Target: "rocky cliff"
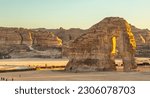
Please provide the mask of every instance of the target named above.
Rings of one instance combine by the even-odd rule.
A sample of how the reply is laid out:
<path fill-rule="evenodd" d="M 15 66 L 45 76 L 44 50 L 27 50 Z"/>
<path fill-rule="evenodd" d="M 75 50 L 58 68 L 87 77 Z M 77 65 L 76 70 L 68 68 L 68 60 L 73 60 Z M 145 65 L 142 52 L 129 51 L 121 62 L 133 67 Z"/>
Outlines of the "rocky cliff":
<path fill-rule="evenodd" d="M 150 30 L 146 29 L 139 29 L 134 26 L 131 26 L 132 31 L 135 37 L 136 43 L 137 43 L 136 56 L 139 56 L 142 57 L 140 56 L 145 57 L 150 57 Z"/>
<path fill-rule="evenodd" d="M 42 28 L 34 29 L 34 31 L 47 32 L 52 32 L 61 39 L 62 39 L 63 43 L 67 43 L 72 40 L 74 40 L 78 37 L 85 33 L 86 31 L 87 30 L 83 30 L 79 28 L 71 28 L 67 30 L 68 29 L 64 29 L 61 27 L 58 29 L 48 29 Z"/>
<path fill-rule="evenodd" d="M 61 27 L 58 29 L 47 29 L 43 28 L 33 29 L 15 28 L 12 28 L 0 27 L 0 58 L 2 54 L 3 55 L 8 58 L 11 57 L 7 54 L 9 54 L 13 57 L 53 57 L 50 55 L 56 53 L 56 58 L 57 57 L 60 57 L 61 51 L 60 53 L 62 45 L 66 45 L 73 41 L 80 36 L 81 36 L 88 32 L 88 28 L 87 30 L 83 30 L 79 28 L 64 29 Z M 136 26 L 131 25 L 131 30 L 133 33 L 134 34 L 137 45 L 136 52 L 136 56 L 149 57 L 150 57 L 150 30 L 146 29 L 141 29 L 134 27 Z M 57 55 L 58 52 L 59 55 Z M 67 53 L 64 54 L 67 55 Z"/>
<path fill-rule="evenodd" d="M 49 50 L 49 53 L 51 50 L 51 54 L 53 52 L 54 48 L 59 51 L 62 45 L 62 40 L 53 34 L 54 33 L 46 32 L 34 31 L 32 30 L 20 28 L 5 28 L 1 27 L 0 30 L 0 58 L 5 58 L 5 56 L 7 57 L 10 52 L 12 52 L 11 55 L 13 57 L 17 57 L 16 55 L 20 55 L 19 57 L 24 57 L 24 55 L 25 55 L 29 53 L 33 55 L 27 55 L 30 57 L 38 55 L 40 55 L 40 52 L 37 51 L 45 51 Z M 24 53 L 24 54 L 23 56 L 23 54 L 20 53 Z M 47 54 L 51 55 L 48 53 L 47 53 Z"/>
<path fill-rule="evenodd" d="M 134 37 L 135 35 L 135 40 L 137 44 L 136 53 L 135 55 L 138 56 L 146 57 L 150 57 L 150 30 L 146 29 L 141 29 L 134 27 L 136 26 L 131 25 L 131 32 L 132 30 Z M 49 31 L 53 32 L 58 36 L 60 37 L 58 38 L 61 38 L 64 44 L 68 44 L 69 42 L 74 40 L 78 37 L 84 34 L 89 30 L 87 29 L 88 30 L 77 29 L 79 28 L 74 28 L 67 30 L 66 30 L 62 28 L 58 29 L 46 29 Z"/>

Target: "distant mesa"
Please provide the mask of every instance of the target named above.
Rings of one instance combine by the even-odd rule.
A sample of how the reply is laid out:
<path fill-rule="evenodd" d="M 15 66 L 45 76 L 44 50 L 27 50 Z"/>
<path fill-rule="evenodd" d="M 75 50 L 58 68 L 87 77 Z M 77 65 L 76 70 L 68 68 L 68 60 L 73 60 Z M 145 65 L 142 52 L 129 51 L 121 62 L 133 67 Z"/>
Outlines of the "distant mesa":
<path fill-rule="evenodd" d="M 49 50 L 47 54 L 50 55 L 50 53 L 54 51 L 53 48 L 55 48 L 55 50 L 59 52 L 59 51 L 62 46 L 62 40 L 57 36 L 51 32 L 46 31 L 46 32 L 30 30 L 29 29 L 17 28 L 0 28 L 0 58 L 15 57 L 17 57 L 17 54 L 21 56 L 18 57 L 24 57 L 24 55 L 28 54 L 28 57 L 34 57 L 35 54 L 35 57 L 39 57 L 37 56 L 43 53 L 41 52 L 37 52 L 40 51 L 44 51 Z M 60 51 L 59 55 L 61 53 Z M 32 51 L 34 52 L 29 52 Z M 11 53 L 10 51 L 11 49 Z M 56 54 L 57 56 L 57 53 Z"/>

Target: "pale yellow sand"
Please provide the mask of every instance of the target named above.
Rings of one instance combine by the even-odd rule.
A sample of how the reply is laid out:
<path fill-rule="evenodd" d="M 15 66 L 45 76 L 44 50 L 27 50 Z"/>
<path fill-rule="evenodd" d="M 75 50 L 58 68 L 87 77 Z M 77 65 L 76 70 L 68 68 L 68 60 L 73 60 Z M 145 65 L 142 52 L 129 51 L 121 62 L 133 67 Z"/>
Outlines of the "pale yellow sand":
<path fill-rule="evenodd" d="M 150 66 L 141 66 L 137 68 L 137 72 L 122 72 L 122 67 L 120 67 L 120 66 L 116 68 L 118 68 L 118 72 L 79 72 L 75 73 L 62 71 L 58 71 L 44 70 L 28 71 L 20 72 L 12 72 L 0 73 L 0 80 L 2 76 L 3 77 L 9 81 L 13 80 L 12 79 L 16 81 L 28 81 L 33 80 L 38 81 L 57 80 L 93 80 L 149 80 L 150 82 Z M 27 65 L 35 66 L 39 65 L 41 66 L 45 66 L 46 63 L 49 66 L 59 66 L 66 65 L 68 61 L 68 60 L 61 59 L 59 60 L 41 59 L 32 59 L 28 58 L 26 59 L 14 59 L 0 60 L 1 69 L 4 68 L 16 66 L 29 66 Z M 6 65 L 7 63 L 7 67 Z M 143 61 L 143 58 L 142 59 Z"/>
<path fill-rule="evenodd" d="M 31 58 L 25 58 L 21 59 L 0 59 L 0 66 L 3 65 L 9 65 L 13 66 L 11 65 L 16 66 L 30 66 L 28 65 L 33 66 L 46 66 L 44 65 L 51 66 L 57 66 L 66 65 L 68 61 L 67 59 L 45 59 Z"/>
<path fill-rule="evenodd" d="M 110 81 L 111 80 L 118 80 L 125 81 L 125 80 L 129 81 L 133 80 L 133 81 L 137 80 L 135 81 L 150 81 L 150 71 L 148 72 L 81 72 L 75 73 L 62 71 L 58 71 L 42 70 L 37 70 L 39 71 L 34 71 L 18 72 L 12 72 L 4 73 L 0 73 L 0 77 L 3 77 L 9 81 L 11 81 L 13 77 L 14 82 L 15 81 L 63 81 L 61 80 L 68 81 L 73 81 L 71 80 L 78 81 L 89 81 L 106 80 Z"/>

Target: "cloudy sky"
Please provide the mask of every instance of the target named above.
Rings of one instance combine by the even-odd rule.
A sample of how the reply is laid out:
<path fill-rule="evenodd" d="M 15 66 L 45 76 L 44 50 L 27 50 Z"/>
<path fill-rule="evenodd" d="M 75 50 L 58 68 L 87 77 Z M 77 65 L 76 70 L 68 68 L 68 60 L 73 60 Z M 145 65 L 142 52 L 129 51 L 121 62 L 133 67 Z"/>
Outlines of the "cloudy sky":
<path fill-rule="evenodd" d="M 43 28 L 41 27 L 50 28 L 57 28 L 62 27 L 67 29 L 70 28 L 79 28 L 86 29 L 93 25 L 94 24 L 102 20 L 103 18 L 113 16 L 117 16 L 125 18 L 128 22 L 140 28 L 149 28 L 150 30 L 150 0 L 0 0 L 0 26 L 7 27 L 15 27 L 36 28 Z"/>

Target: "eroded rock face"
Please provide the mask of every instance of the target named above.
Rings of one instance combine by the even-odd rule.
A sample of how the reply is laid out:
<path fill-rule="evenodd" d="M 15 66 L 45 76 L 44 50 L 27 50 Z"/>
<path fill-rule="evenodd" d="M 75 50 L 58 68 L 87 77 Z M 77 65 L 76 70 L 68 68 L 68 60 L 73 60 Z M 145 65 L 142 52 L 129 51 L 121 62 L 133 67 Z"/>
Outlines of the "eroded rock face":
<path fill-rule="evenodd" d="M 75 28 L 65 29 L 61 27 L 58 29 L 49 29 L 41 28 L 33 29 L 34 31 L 47 32 L 52 32 L 61 39 L 63 44 L 65 44 L 72 40 L 74 40 L 78 37 L 85 33 L 87 31 L 79 28 Z"/>
<path fill-rule="evenodd" d="M 17 33 L 17 29 L 12 29 L 4 28 L 0 28 L 0 44 L 4 45 L 8 45 L 12 44 L 10 45 L 15 44 L 20 44 L 21 42 L 21 38 L 19 34 Z"/>
<path fill-rule="evenodd" d="M 33 41 L 33 47 L 38 50 L 46 50 L 50 48 L 58 47 L 58 48 L 62 46 L 62 40 L 52 33 L 50 32 L 37 32 L 33 34 L 33 39 L 34 43 Z"/>
<path fill-rule="evenodd" d="M 130 25 L 127 22 L 127 21 L 122 18 L 116 17 L 110 17 L 106 18 L 100 22 L 91 27 L 88 31 L 88 32 L 77 38 L 77 39 L 70 43 L 68 47 L 65 47 L 64 52 L 67 51 L 70 59 L 66 67 L 66 70 L 69 71 L 75 71 L 73 72 L 80 71 L 112 71 L 116 70 L 114 59 L 115 54 L 120 54 L 122 58 L 124 66 L 124 71 L 130 71 L 134 68 L 136 68 L 135 59 L 134 61 L 134 56 L 136 45 L 133 34 L 132 34 Z"/>
<path fill-rule="evenodd" d="M 150 31 L 147 29 L 139 29 L 134 26 L 130 26 L 132 27 L 132 31 L 135 37 L 136 43 L 137 43 L 136 54 L 137 57 L 150 57 Z"/>
<path fill-rule="evenodd" d="M 13 56 L 18 55 L 23 55 L 18 53 L 24 53 L 29 52 L 33 50 L 37 51 L 40 50 L 46 51 L 47 50 L 51 50 L 51 48 L 61 48 L 62 43 L 61 39 L 58 38 L 58 37 L 51 33 L 47 32 L 34 31 L 32 30 L 21 28 L 10 28 L 0 27 L 0 58 L 5 58 L 4 56 L 8 55 L 10 52 L 14 52 L 13 55 Z M 39 55 L 39 52 L 33 54 L 38 55 Z M 55 50 L 59 50 L 61 49 L 57 49 Z M 32 55 L 29 56 L 32 57 Z M 33 56 L 34 58 L 34 55 Z"/>

